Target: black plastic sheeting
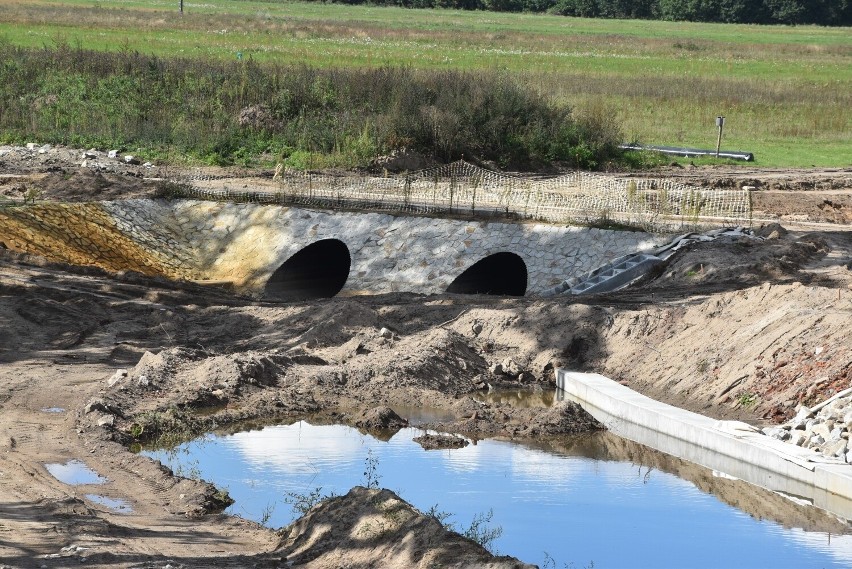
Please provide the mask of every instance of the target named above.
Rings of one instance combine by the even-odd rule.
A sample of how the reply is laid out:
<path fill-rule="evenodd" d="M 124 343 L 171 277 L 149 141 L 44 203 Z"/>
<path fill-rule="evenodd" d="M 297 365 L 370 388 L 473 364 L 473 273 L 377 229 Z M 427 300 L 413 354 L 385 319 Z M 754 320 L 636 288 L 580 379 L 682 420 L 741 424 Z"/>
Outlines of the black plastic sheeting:
<path fill-rule="evenodd" d="M 716 151 L 681 147 L 628 144 L 623 144 L 618 147 L 623 150 L 646 150 L 660 152 L 666 154 L 680 156 L 689 158 L 694 157 L 709 156 L 716 157 Z M 754 161 L 754 153 L 741 151 L 720 151 L 718 155 L 721 158 L 749 161 Z"/>

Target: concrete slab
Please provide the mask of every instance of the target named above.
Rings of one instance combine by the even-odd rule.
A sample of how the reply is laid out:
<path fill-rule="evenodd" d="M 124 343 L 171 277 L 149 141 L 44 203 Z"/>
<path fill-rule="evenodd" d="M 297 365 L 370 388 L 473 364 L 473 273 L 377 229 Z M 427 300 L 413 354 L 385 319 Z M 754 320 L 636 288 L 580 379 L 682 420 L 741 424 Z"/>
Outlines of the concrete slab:
<path fill-rule="evenodd" d="M 839 460 L 824 457 L 816 452 L 776 440 L 743 423 L 735 421 L 719 421 L 653 400 L 603 376 L 557 369 L 557 384 L 560 396 L 576 401 L 613 432 L 623 437 L 748 482 L 799 500 L 804 499 L 816 506 L 852 521 L 852 467 Z"/>

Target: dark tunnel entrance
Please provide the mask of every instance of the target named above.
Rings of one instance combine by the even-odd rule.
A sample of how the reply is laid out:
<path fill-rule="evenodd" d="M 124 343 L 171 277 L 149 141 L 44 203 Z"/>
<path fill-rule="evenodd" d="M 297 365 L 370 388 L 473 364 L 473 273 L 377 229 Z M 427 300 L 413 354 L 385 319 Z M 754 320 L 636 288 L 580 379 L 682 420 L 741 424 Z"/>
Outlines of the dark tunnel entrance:
<path fill-rule="evenodd" d="M 455 279 L 448 288 L 446 292 L 460 294 L 477 294 L 522 296 L 526 293 L 528 275 L 526 265 L 519 255 L 509 252 L 500 252 L 488 256 L 475 263 Z"/>
<path fill-rule="evenodd" d="M 347 281 L 351 264 L 351 257 L 347 246 L 339 239 L 325 239 L 310 244 L 293 255 L 271 275 L 264 290 L 265 296 L 279 300 L 291 301 L 333 297 L 341 290 Z"/>

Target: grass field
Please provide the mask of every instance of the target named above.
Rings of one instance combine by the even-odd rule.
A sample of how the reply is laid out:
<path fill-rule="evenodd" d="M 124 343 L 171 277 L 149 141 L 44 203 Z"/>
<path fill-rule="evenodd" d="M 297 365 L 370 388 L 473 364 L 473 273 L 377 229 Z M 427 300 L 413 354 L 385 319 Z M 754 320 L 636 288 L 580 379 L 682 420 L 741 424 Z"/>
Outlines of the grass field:
<path fill-rule="evenodd" d="M 726 115 L 723 149 L 753 151 L 760 166 L 850 166 L 852 155 L 852 28 L 759 26 L 581 19 L 542 15 L 381 8 L 313 3 L 276 3 L 211 0 L 201 3 L 185 3 L 185 15 L 178 15 L 178 2 L 119 0 L 84 1 L 0 0 L 0 37 L 16 45 L 39 47 L 64 42 L 96 50 L 137 50 L 146 54 L 234 60 L 238 57 L 327 68 L 407 66 L 412 68 L 482 70 L 501 74 L 570 106 L 580 115 L 618 118 L 625 141 L 713 148 L 716 140 L 715 116 Z"/>

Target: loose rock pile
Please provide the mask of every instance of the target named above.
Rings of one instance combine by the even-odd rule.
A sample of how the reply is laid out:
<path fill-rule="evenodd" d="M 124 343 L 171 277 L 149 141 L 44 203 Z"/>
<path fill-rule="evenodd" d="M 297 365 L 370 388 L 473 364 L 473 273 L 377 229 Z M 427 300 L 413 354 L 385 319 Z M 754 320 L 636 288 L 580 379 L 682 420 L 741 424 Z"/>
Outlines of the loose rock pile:
<path fill-rule="evenodd" d="M 764 434 L 780 440 L 819 452 L 828 457 L 835 457 L 852 464 L 852 446 L 849 441 L 852 430 L 852 392 L 844 392 L 814 408 L 800 407 L 795 417 L 784 425 L 763 428 Z"/>
<path fill-rule="evenodd" d="M 50 171 L 57 168 L 69 168 L 75 166 L 86 168 L 101 172 L 111 172 L 138 175 L 149 175 L 143 172 L 154 168 L 153 164 L 149 162 L 142 163 L 140 159 L 133 155 L 122 153 L 118 150 L 110 150 L 104 151 L 93 148 L 83 151 L 62 146 L 54 146 L 50 144 L 28 143 L 24 146 L 6 145 L 0 145 L 0 163 L 7 166 L 14 165 L 14 169 L 18 171 Z"/>

